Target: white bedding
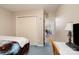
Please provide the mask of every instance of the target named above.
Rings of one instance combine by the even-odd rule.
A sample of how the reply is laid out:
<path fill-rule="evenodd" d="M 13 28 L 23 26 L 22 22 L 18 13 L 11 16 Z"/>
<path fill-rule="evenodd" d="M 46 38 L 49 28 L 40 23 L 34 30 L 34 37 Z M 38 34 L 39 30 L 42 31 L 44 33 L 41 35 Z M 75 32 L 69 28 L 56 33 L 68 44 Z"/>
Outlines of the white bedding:
<path fill-rule="evenodd" d="M 23 37 L 19 37 L 9 36 L 0 36 L 0 40 L 6 40 L 15 41 L 19 43 L 22 49 L 22 46 L 23 48 L 25 44 L 29 43 L 29 40 Z"/>

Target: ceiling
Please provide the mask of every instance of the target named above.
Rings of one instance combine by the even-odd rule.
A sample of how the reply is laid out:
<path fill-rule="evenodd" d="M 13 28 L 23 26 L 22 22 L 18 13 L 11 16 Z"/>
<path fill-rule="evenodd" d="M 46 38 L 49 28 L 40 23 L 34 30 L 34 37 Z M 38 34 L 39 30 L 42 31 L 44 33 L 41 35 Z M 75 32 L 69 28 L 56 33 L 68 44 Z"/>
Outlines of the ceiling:
<path fill-rule="evenodd" d="M 26 11 L 39 9 L 43 9 L 47 11 L 48 12 L 55 12 L 59 6 L 58 4 L 0 4 L 0 8 L 1 7 L 13 12 L 22 11 L 26 10 Z"/>

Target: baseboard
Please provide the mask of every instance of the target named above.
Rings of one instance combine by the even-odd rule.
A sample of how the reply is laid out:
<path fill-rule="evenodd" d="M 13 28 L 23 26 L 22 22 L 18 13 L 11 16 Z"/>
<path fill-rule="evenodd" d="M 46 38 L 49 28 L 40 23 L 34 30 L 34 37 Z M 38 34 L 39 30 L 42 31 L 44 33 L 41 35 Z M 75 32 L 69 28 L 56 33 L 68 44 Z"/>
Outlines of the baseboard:
<path fill-rule="evenodd" d="M 29 45 L 36 46 L 43 47 L 45 45 L 41 44 L 31 44 Z"/>
<path fill-rule="evenodd" d="M 39 44 L 35 46 L 41 46 L 41 47 L 45 45 Z"/>

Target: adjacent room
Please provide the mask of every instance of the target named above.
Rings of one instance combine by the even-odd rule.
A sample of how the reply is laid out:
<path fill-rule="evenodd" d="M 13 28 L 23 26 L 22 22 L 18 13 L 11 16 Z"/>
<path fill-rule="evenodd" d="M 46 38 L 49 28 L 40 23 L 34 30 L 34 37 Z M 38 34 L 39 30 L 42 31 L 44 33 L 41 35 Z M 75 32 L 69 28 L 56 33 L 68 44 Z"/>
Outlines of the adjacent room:
<path fill-rule="evenodd" d="M 74 5 L 76 4 L 0 4 L 0 55 L 73 55 L 75 54 L 79 55 L 79 39 L 78 41 L 79 37 L 79 6 L 78 4 Z"/>

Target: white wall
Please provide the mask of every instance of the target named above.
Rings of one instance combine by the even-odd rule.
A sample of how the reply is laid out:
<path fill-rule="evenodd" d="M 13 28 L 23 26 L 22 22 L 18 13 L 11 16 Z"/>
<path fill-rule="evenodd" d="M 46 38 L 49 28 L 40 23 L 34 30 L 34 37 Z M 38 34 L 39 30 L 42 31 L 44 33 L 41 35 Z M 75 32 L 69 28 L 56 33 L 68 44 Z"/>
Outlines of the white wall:
<path fill-rule="evenodd" d="M 43 10 L 35 10 L 31 11 L 20 11 L 15 13 L 16 17 L 29 16 L 35 16 L 37 20 L 38 23 L 37 24 L 38 35 L 38 39 L 35 41 L 39 44 L 36 45 L 43 45 Z M 27 29 L 29 27 L 28 25 Z M 32 45 L 34 45 L 33 43 Z M 31 28 L 31 30 L 32 30 L 32 29 Z M 18 29 L 18 31 L 19 31 L 19 30 Z M 17 31 L 16 32 L 17 34 Z M 37 32 L 37 31 L 36 30 L 36 32 Z M 36 36 L 37 36 L 37 35 L 36 34 Z"/>
<path fill-rule="evenodd" d="M 64 30 L 67 23 L 71 22 L 74 23 L 78 23 L 79 21 L 79 5 L 75 4 L 77 5 L 73 4 L 74 5 L 71 4 L 69 5 L 61 5 L 58 10 L 56 16 L 56 40 L 59 41 L 65 41 L 66 42 L 68 38 L 67 35 L 67 31 Z"/>
<path fill-rule="evenodd" d="M 0 9 L 0 35 L 15 35 L 15 16 L 13 15 L 14 14 L 9 11 L 5 9 L 1 8 Z"/>

